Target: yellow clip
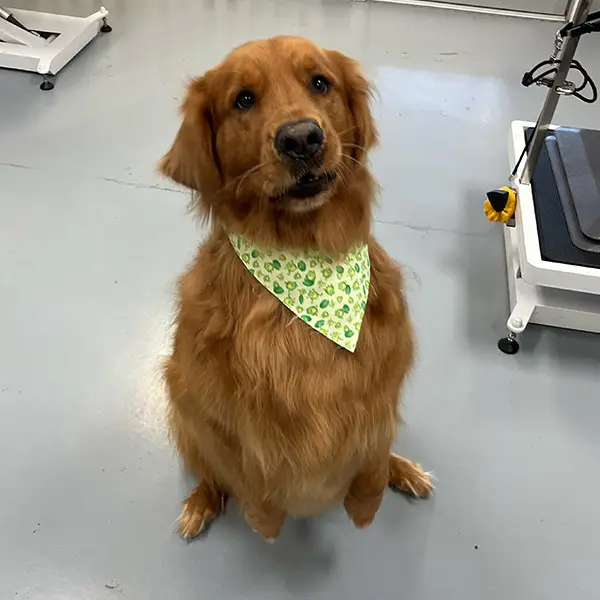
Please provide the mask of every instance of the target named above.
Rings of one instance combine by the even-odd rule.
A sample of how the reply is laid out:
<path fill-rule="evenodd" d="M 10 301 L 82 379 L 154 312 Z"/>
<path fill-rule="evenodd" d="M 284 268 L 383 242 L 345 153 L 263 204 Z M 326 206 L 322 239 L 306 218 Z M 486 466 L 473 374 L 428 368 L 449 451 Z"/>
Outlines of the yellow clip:
<path fill-rule="evenodd" d="M 484 210 L 487 217 L 490 222 L 498 222 L 505 223 L 509 221 L 514 215 L 516 208 L 517 199 L 515 190 L 509 187 L 504 187 L 492 191 L 487 194 L 487 198 L 484 204 Z"/>

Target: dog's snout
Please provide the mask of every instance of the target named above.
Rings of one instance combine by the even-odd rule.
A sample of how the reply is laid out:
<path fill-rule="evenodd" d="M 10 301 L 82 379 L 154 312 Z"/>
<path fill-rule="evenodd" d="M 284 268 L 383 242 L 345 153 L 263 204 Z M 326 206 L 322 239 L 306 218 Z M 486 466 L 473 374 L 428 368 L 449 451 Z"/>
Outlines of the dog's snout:
<path fill-rule="evenodd" d="M 285 123 L 277 130 L 274 142 L 275 148 L 278 154 L 283 157 L 294 160 L 306 160 L 314 157 L 320 153 L 323 149 L 325 135 L 323 130 L 315 120 L 311 119 L 302 120 Z"/>

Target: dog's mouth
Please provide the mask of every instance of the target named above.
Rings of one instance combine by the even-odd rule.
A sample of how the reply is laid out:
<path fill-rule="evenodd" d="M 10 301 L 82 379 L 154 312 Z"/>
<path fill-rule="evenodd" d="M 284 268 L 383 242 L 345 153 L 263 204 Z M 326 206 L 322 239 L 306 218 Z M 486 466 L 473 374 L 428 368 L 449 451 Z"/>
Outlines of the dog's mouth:
<path fill-rule="evenodd" d="M 330 172 L 320 173 L 308 172 L 299 177 L 293 185 L 287 189 L 283 195 L 296 199 L 308 199 L 317 196 L 327 189 L 332 181 L 336 180 L 336 172 Z"/>

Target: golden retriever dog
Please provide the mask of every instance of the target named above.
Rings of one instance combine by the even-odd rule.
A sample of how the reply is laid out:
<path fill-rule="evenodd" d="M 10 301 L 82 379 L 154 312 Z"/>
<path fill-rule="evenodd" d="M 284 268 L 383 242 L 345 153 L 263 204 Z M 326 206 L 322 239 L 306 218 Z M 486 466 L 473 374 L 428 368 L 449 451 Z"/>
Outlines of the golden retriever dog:
<path fill-rule="evenodd" d="M 357 63 L 337 51 L 323 49 L 300 37 L 280 37 L 247 43 L 233 51 L 223 62 L 190 84 L 182 108 L 182 123 L 172 146 L 160 163 L 161 173 L 193 191 L 197 210 L 210 222 L 210 233 L 178 287 L 179 301 L 173 350 L 164 370 L 169 394 L 169 427 L 184 464 L 197 476 L 198 484 L 186 500 L 178 523 L 183 538 L 196 537 L 224 508 L 229 496 L 235 499 L 250 526 L 268 542 L 277 538 L 287 516 L 308 516 L 342 503 L 356 527 L 364 528 L 373 521 L 388 485 L 415 497 L 426 497 L 431 491 L 430 477 L 415 463 L 390 452 L 399 420 L 399 394 L 413 361 L 413 337 L 399 268 L 370 234 L 375 185 L 367 165 L 367 154 L 377 141 L 377 131 L 369 108 L 370 88 Z M 233 239 L 243 239 L 265 252 L 311 252 L 333 266 L 360 247 L 366 252 L 368 296 L 356 346 L 348 349 L 309 325 L 309 313 L 299 318 L 265 283 L 260 281 L 235 249 Z M 311 286 L 316 276 L 309 273 L 304 282 Z M 275 259 L 266 266 L 282 268 Z"/>

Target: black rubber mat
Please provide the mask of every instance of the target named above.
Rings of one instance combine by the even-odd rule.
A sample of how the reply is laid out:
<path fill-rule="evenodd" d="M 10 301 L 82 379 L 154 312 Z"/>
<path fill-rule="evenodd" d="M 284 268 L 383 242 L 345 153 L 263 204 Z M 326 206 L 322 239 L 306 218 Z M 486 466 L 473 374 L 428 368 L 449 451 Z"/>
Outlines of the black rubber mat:
<path fill-rule="evenodd" d="M 573 244 L 571 240 L 556 181 L 553 172 L 547 148 L 545 145 L 532 178 L 532 190 L 540 243 L 540 249 L 543 260 L 551 262 L 596 268 L 600 268 L 600 254 L 583 251 Z M 533 130 L 529 129 L 527 133 L 528 138 Z"/>
<path fill-rule="evenodd" d="M 575 209 L 582 234 L 593 241 L 600 242 L 600 132 L 591 130 L 560 127 L 554 133 L 564 168 L 563 172 L 567 180 L 572 202 Z"/>
<path fill-rule="evenodd" d="M 559 193 L 570 237 L 574 245 L 583 251 L 590 252 L 600 253 L 600 242 L 586 236 L 582 231 L 578 213 L 573 201 L 573 197 L 559 148 L 558 142 L 555 137 L 549 136 L 546 139 L 546 144 L 553 172 Z"/>

